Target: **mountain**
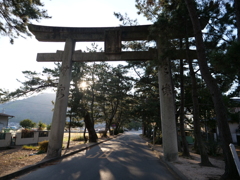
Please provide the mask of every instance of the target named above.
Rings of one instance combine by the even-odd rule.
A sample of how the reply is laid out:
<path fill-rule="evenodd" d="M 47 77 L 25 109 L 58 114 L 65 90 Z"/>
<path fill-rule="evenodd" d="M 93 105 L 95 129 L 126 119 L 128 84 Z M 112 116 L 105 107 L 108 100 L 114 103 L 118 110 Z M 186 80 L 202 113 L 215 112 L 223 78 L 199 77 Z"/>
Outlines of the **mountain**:
<path fill-rule="evenodd" d="M 56 95 L 52 93 L 43 93 L 45 94 L 41 94 L 24 99 L 20 100 L 18 100 L 2 104 L 0 104 L 0 112 L 11 115 L 16 116 L 8 121 L 11 122 L 18 123 L 21 121 L 25 119 L 29 119 L 37 123 L 40 121 L 44 122 L 42 123 L 50 124 L 52 120 L 53 111 L 52 111 L 54 107 L 51 101 L 55 101 L 55 97 Z"/>

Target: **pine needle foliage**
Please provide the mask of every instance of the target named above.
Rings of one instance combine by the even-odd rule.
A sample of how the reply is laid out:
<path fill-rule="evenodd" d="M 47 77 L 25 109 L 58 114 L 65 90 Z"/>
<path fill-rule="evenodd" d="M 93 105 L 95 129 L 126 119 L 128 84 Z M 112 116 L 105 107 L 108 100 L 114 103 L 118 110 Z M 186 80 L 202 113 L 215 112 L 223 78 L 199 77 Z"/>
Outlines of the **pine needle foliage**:
<path fill-rule="evenodd" d="M 40 1 L 42 0 L 0 0 L 0 35 L 4 36 L 8 36 L 10 39 L 10 43 L 14 44 L 13 43 L 15 38 L 19 37 L 31 36 L 30 32 L 28 31 L 27 26 L 33 20 L 39 21 L 40 20 L 44 18 L 52 18 L 47 14 L 47 10 L 41 8 L 45 5 Z"/>

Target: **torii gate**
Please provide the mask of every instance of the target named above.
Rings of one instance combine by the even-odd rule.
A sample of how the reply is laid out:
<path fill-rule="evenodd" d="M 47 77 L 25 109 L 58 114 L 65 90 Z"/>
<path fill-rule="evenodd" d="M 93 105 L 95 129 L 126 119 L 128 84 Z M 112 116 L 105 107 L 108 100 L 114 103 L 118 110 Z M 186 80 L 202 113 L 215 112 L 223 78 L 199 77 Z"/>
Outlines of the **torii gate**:
<path fill-rule="evenodd" d="M 62 65 L 59 80 L 55 103 L 54 112 L 52 120 L 52 125 L 47 155 L 49 157 L 56 157 L 61 156 L 62 145 L 68 100 L 69 90 L 71 77 L 72 63 L 74 61 L 78 62 L 103 61 L 118 61 L 122 60 L 127 61 L 143 61 L 155 59 L 161 61 L 158 72 L 161 110 L 161 117 L 163 140 L 164 159 L 168 161 L 175 161 L 178 159 L 177 136 L 176 130 L 175 111 L 173 87 L 171 77 L 171 72 L 168 58 L 162 59 L 161 53 L 162 55 L 161 38 L 154 39 L 157 43 L 157 49 L 153 49 L 148 51 L 137 51 L 121 52 L 121 41 L 146 40 L 148 39 L 150 25 L 138 26 L 106 27 L 86 28 L 64 27 L 60 27 L 40 26 L 32 24 L 28 26 L 30 31 L 34 34 L 37 40 L 49 42 L 65 42 L 65 46 L 64 51 L 57 51 L 57 53 L 38 53 L 37 57 L 37 61 L 42 62 L 47 62 L 62 61 Z M 89 53 L 83 53 L 79 51 L 75 51 L 75 42 L 90 42 L 102 41 L 105 42 L 105 52 Z M 178 58 L 184 57 L 184 53 L 178 52 Z"/>

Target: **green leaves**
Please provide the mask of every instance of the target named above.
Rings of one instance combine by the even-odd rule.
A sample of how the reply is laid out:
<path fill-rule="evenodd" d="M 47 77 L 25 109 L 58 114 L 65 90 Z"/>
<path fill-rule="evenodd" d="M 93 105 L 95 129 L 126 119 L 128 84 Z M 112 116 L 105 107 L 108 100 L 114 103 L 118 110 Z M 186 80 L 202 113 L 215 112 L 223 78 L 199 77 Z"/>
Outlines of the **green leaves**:
<path fill-rule="evenodd" d="M 56 77 L 56 74 L 59 74 L 59 69 L 54 68 L 56 69 L 50 70 L 45 68 L 42 73 L 38 73 L 34 71 L 23 71 L 23 73 L 25 76 L 26 80 L 23 82 L 20 81 L 18 80 L 21 84 L 22 83 L 22 86 L 16 90 L 10 93 L 9 93 L 8 97 L 12 99 L 20 97 L 26 95 L 28 95 L 40 92 L 48 88 L 52 88 L 57 87 L 58 81 L 58 77 Z"/>
<path fill-rule="evenodd" d="M 41 121 L 39 121 L 38 124 L 38 130 L 42 130 L 46 128 L 48 126 L 46 124 Z"/>
<path fill-rule="evenodd" d="M 44 6 L 44 4 L 39 0 L 13 0 L 9 1 L 3 0 L 5 1 L 0 1 L 0 31 L 1 35 L 10 37 L 10 43 L 14 44 L 13 43 L 15 38 L 19 37 L 30 36 L 32 36 L 31 35 L 27 28 L 27 24 L 32 22 L 30 21 L 33 20 L 39 21 L 41 19 L 46 18 L 50 18 L 52 17 L 48 16 L 47 11 L 43 9 L 40 8 Z"/>
<path fill-rule="evenodd" d="M 28 128 L 32 128 L 37 124 L 33 122 L 33 121 L 29 119 L 25 119 L 21 121 L 19 122 L 21 123 L 19 123 L 22 127 L 26 129 Z"/>
<path fill-rule="evenodd" d="M 0 104 L 3 103 L 7 102 L 8 100 L 9 102 L 9 95 L 8 97 L 9 93 L 8 91 L 4 89 L 0 89 Z"/>

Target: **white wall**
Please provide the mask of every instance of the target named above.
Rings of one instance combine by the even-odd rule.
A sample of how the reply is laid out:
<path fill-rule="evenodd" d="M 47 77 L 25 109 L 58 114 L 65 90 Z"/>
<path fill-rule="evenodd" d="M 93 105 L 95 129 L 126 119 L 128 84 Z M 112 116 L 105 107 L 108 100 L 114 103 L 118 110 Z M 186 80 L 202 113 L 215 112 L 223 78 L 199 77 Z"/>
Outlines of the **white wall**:
<path fill-rule="evenodd" d="M 5 139 L 0 139 L 0 147 L 7 147 L 11 145 L 11 133 L 6 133 L 5 135 Z"/>
<path fill-rule="evenodd" d="M 24 145 L 33 144 L 37 144 L 37 143 L 45 140 L 49 140 L 49 135 L 48 133 L 48 137 L 41 137 L 37 136 L 39 135 L 39 132 L 37 131 L 34 132 L 34 137 L 32 138 L 21 138 L 21 133 L 16 133 L 16 141 L 15 145 Z"/>

